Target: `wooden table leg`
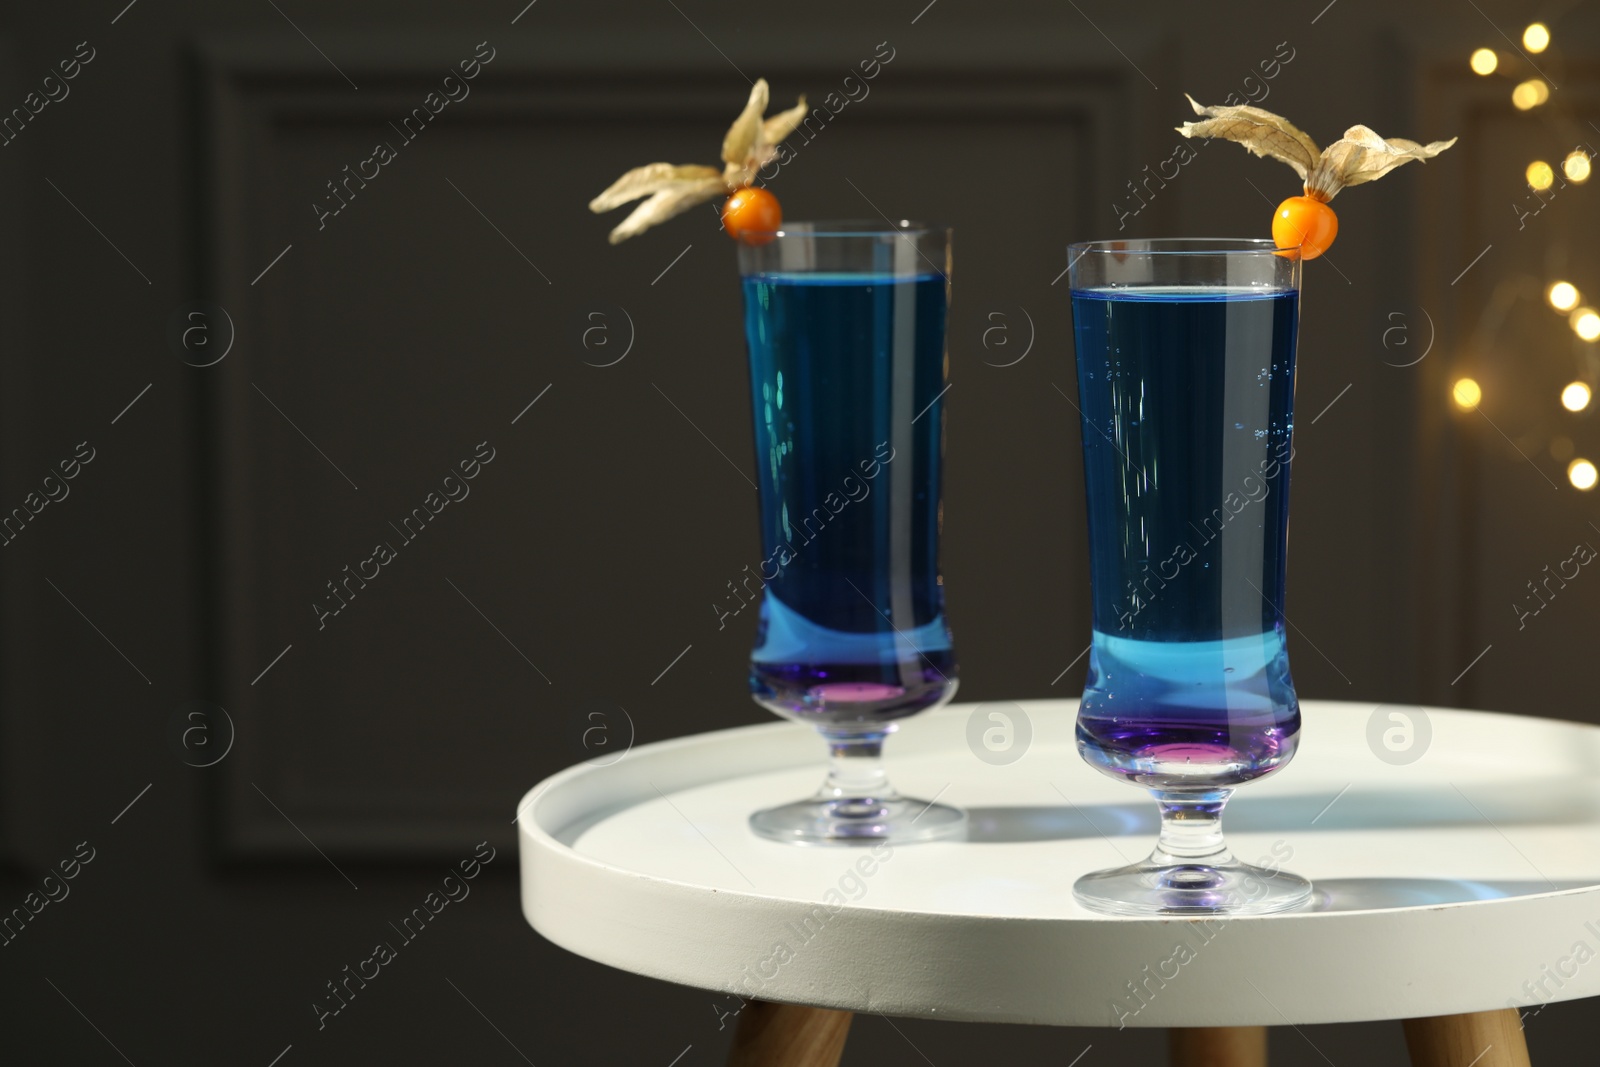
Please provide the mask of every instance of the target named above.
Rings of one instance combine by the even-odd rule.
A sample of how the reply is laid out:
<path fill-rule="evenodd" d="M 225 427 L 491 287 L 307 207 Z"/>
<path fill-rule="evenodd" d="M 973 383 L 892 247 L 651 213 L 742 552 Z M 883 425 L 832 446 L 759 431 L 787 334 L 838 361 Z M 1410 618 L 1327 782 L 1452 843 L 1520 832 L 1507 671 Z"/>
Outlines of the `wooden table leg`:
<path fill-rule="evenodd" d="M 1404 1029 L 1413 1067 L 1530 1067 L 1530 1061 L 1518 1011 L 1508 1008 L 1460 1015 L 1405 1020 Z"/>
<path fill-rule="evenodd" d="M 1267 1032 L 1265 1027 L 1226 1027 L 1222 1028 L 1175 1028 L 1170 1031 L 1171 1067 L 1267 1067 Z"/>
<path fill-rule="evenodd" d="M 740 1010 L 728 1067 L 838 1067 L 853 1015 L 849 1012 L 750 1000 Z"/>

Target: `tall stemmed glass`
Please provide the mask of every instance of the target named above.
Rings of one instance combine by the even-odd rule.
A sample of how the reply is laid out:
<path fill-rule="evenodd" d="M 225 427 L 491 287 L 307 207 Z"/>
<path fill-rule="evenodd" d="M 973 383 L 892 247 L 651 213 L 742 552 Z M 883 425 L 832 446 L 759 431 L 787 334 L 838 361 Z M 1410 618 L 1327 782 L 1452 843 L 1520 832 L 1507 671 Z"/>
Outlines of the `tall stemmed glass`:
<path fill-rule="evenodd" d="M 1265 913 L 1293 908 L 1309 900 L 1312 886 L 1299 876 L 1239 862 L 1224 844 L 1219 817 L 1233 789 L 1282 768 L 1295 752 L 1301 719 L 1285 647 L 1284 593 L 1300 260 L 1267 241 L 1224 239 L 1101 241 L 1071 246 L 1069 258 L 1083 442 L 1093 603 L 1093 639 L 1077 730 L 1079 752 L 1095 769 L 1150 790 L 1160 806 L 1161 828 L 1155 851 L 1142 863 L 1086 875 L 1075 884 L 1075 897 L 1088 908 L 1115 913 Z"/>
<path fill-rule="evenodd" d="M 946 319 L 950 266 L 950 230 L 925 224 L 789 223 L 780 231 L 750 235 L 739 246 L 752 394 L 764 559 L 759 568 L 762 602 L 749 679 L 755 701 L 781 716 L 816 725 L 830 749 L 827 778 L 814 797 L 753 813 L 749 824 L 761 836 L 795 842 L 915 841 L 954 834 L 965 824 L 959 809 L 900 796 L 887 781 L 880 750 L 899 720 L 948 701 L 956 689 L 956 663 L 945 617 L 939 559 Z"/>

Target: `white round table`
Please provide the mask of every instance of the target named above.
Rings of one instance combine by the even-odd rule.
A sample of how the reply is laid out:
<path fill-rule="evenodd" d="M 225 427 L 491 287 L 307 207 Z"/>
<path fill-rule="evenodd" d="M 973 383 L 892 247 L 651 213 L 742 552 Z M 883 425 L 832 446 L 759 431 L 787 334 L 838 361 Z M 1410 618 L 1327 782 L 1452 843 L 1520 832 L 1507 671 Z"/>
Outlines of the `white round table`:
<path fill-rule="evenodd" d="M 1283 772 L 1238 791 L 1223 817 L 1228 841 L 1241 860 L 1274 862 L 1311 879 L 1318 891 L 1309 909 L 1275 916 L 1212 919 L 1107 917 L 1081 909 L 1070 890 L 1078 875 L 1142 858 L 1156 841 L 1156 805 L 1144 792 L 1100 775 L 1081 761 L 1073 744 L 1075 700 L 954 705 L 907 721 L 885 748 L 891 779 L 905 793 L 965 807 L 970 819 L 966 839 L 891 847 L 797 847 L 756 838 L 745 825 L 751 810 L 812 792 L 823 775 L 824 745 L 812 729 L 781 721 L 652 744 L 566 769 L 529 791 L 518 808 L 523 913 L 536 931 L 572 952 L 630 972 L 721 992 L 741 1020 L 733 1063 L 835 1064 L 851 1012 L 1038 1024 L 1182 1028 L 1174 1047 L 1181 1063 L 1262 1064 L 1264 1026 L 1405 1018 L 1414 1063 L 1428 1067 L 1500 1067 L 1527 1063 L 1516 1008 L 1600 994 L 1600 830 L 1600 728 L 1511 715 L 1308 700 L 1299 754 Z"/>

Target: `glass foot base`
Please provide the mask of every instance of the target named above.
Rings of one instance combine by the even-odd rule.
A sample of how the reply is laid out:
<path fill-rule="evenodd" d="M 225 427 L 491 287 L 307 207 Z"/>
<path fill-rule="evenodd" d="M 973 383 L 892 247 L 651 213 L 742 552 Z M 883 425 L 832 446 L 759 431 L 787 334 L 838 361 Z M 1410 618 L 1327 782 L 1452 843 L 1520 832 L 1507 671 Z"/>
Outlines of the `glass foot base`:
<path fill-rule="evenodd" d="M 1260 915 L 1290 910 L 1305 905 L 1312 897 L 1312 883 L 1291 873 L 1230 861 L 1213 866 L 1195 863 L 1161 863 L 1146 862 L 1085 875 L 1074 884 L 1074 897 L 1085 907 L 1098 912 L 1120 915 Z"/>
<path fill-rule="evenodd" d="M 949 838 L 963 833 L 966 823 L 966 813 L 955 807 L 894 795 L 874 798 L 812 798 L 756 812 L 749 817 L 750 826 L 757 835 L 773 840 L 802 844 L 907 843 Z"/>

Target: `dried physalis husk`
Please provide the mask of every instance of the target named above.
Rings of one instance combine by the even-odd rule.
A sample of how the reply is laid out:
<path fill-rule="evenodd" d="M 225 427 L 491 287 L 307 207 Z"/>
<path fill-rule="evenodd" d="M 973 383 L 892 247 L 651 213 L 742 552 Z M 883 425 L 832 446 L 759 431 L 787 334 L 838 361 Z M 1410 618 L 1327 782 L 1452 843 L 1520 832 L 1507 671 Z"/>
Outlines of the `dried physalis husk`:
<path fill-rule="evenodd" d="M 1368 127 L 1357 125 L 1347 130 L 1343 138 L 1319 150 L 1311 138 L 1282 117 L 1252 106 L 1204 106 L 1188 97 L 1196 114 L 1205 117 L 1201 122 L 1186 122 L 1176 129 L 1186 137 L 1213 137 L 1236 141 L 1258 156 L 1269 156 L 1291 165 L 1304 181 L 1305 195 L 1325 203 L 1331 200 L 1344 187 L 1374 180 L 1406 162 L 1433 158 L 1456 142 L 1456 138 L 1422 145 L 1402 138 L 1384 139 Z"/>
<path fill-rule="evenodd" d="M 691 208 L 749 185 L 759 170 L 777 156 L 777 147 L 805 117 L 807 105 L 804 95 L 793 108 L 764 119 L 770 92 L 765 78 L 757 80 L 743 110 L 730 127 L 722 142 L 723 169 L 698 165 L 651 164 L 630 170 L 589 203 L 590 210 L 600 214 L 642 197 L 649 197 L 609 234 L 609 242 L 615 245 Z"/>

